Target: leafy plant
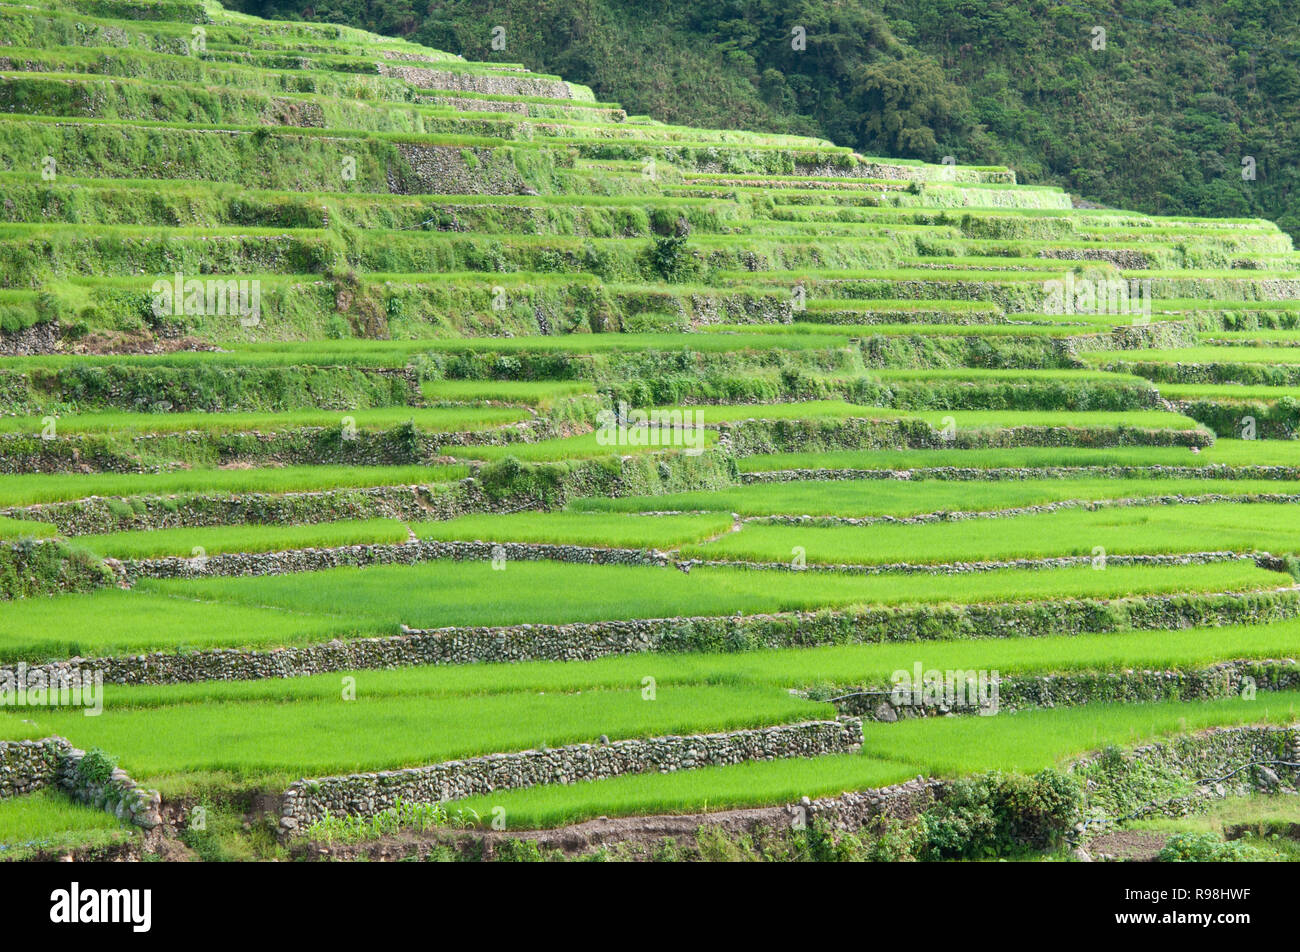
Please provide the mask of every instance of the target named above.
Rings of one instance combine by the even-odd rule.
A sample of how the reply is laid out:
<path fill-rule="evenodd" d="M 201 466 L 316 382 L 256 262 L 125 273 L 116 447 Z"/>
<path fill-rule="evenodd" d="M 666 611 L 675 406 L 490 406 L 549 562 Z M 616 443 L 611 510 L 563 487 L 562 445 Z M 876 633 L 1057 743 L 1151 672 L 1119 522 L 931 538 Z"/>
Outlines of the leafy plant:
<path fill-rule="evenodd" d="M 1237 841 L 1226 841 L 1216 833 L 1180 832 L 1172 836 L 1156 856 L 1157 861 L 1164 862 L 1254 862 L 1265 858 L 1259 850 L 1245 843 Z"/>
<path fill-rule="evenodd" d="M 103 786 L 111 780 L 113 772 L 117 765 L 117 759 L 98 747 L 93 747 L 84 754 L 74 771 L 79 785 L 90 786 Z"/>

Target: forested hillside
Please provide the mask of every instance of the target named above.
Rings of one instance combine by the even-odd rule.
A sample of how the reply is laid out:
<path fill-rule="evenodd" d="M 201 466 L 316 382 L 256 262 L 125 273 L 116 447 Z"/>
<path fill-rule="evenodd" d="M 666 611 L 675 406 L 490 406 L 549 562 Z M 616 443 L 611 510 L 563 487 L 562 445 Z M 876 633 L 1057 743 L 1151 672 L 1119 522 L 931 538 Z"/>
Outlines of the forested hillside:
<path fill-rule="evenodd" d="M 664 0 L 652 6 L 623 0 L 238 0 L 247 13 L 352 24 L 484 60 L 517 61 L 591 85 L 598 95 L 668 122 L 823 135 L 871 154 L 1012 165 L 1022 181 L 1057 184 L 1093 201 L 1154 212 L 1269 217 L 1300 237 L 1300 6 L 1283 0 L 1104 0 L 1092 4 L 1021 0 Z M 1247 158 L 1253 159 L 1254 179 L 1242 177 Z"/>

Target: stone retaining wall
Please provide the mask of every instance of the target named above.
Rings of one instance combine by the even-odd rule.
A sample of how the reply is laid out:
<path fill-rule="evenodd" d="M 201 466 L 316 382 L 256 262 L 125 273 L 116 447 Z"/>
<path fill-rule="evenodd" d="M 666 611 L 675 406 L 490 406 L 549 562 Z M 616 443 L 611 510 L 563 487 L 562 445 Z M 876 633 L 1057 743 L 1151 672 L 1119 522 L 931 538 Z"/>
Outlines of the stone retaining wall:
<path fill-rule="evenodd" d="M 23 433 L 0 434 L 0 471 L 11 473 L 109 472 L 128 473 L 157 471 L 161 465 L 145 462 L 143 453 L 155 460 L 207 458 L 218 464 L 254 461 L 262 465 L 413 465 L 436 459 L 439 445 L 454 441 L 452 434 L 426 434 L 411 427 L 399 426 L 387 431 L 358 430 L 353 437 L 345 437 L 341 427 L 290 427 L 274 432 L 244 432 L 196 431 L 149 434 L 72 434 L 49 440 Z M 513 424 L 498 430 L 509 433 Z"/>
<path fill-rule="evenodd" d="M 490 426 L 477 431 L 451 432 L 424 431 L 402 423 L 387 430 L 359 429 L 349 436 L 339 427 L 290 426 L 272 432 L 199 430 L 179 432 L 117 434 L 71 434 L 48 440 L 28 433 L 0 433 L 0 471 L 8 473 L 111 472 L 124 473 L 156 471 L 158 467 L 144 461 L 207 458 L 219 464 L 256 462 L 262 465 L 348 465 L 352 466 L 419 465 L 441 459 L 440 447 L 529 443 L 555 436 L 559 433 L 548 421 L 532 420 Z"/>
<path fill-rule="evenodd" d="M 6 600 L 91 591 L 112 583 L 115 578 L 107 566 L 96 557 L 56 540 L 22 539 L 16 542 L 0 541 L 0 605 Z"/>
<path fill-rule="evenodd" d="M 410 521 L 446 519 L 470 513 L 519 511 L 559 507 L 572 497 L 637 495 L 717 489 L 732 485 L 729 457 L 710 449 L 696 457 L 673 453 L 611 461 L 603 460 L 522 465 L 509 482 L 483 485 L 491 467 L 477 467 L 477 477 L 418 486 L 387 486 L 284 493 L 193 493 L 164 496 L 140 495 L 123 498 L 100 497 L 0 509 L 0 516 L 52 523 L 65 536 L 142 529 L 247 524 L 310 524 L 348 519 L 395 518 Z"/>
<path fill-rule="evenodd" d="M 540 97 L 552 99 L 573 99 L 578 102 L 587 101 L 576 96 L 569 83 L 537 76 L 498 75 L 422 67 L 391 65 L 382 62 L 378 66 L 379 74 L 399 78 L 418 88 L 497 95 Z"/>
<path fill-rule="evenodd" d="M 0 517 L 31 520 L 53 524 L 65 536 L 148 529 L 189 528 L 229 525 L 311 524 L 354 519 L 392 518 L 407 521 L 447 518 L 473 511 L 487 511 L 488 503 L 472 493 L 464 480 L 415 486 L 389 486 L 281 493 L 197 493 L 119 497 L 96 497 L 0 509 Z"/>
<path fill-rule="evenodd" d="M 883 449 L 949 449 L 1049 447 L 1106 448 L 1122 446 L 1205 447 L 1213 444 L 1215 436 L 1205 429 L 1158 430 L 1130 427 L 1078 427 L 1022 426 L 987 429 L 960 428 L 949 438 L 920 418 L 870 419 L 870 408 L 863 407 L 863 418 L 802 420 L 774 420 L 754 419 L 709 426 L 725 432 L 736 456 L 777 453 Z"/>
<path fill-rule="evenodd" d="M 586 565 L 622 565 L 665 568 L 673 566 L 688 574 L 693 566 L 740 568 L 754 571 L 831 572 L 842 574 L 876 575 L 884 573 L 954 575 L 1013 569 L 1055 569 L 1096 564 L 1093 556 L 1074 556 L 963 563 L 810 564 L 797 567 L 789 563 L 734 560 L 675 560 L 664 551 L 560 544 L 453 540 L 449 541 L 415 540 L 403 543 L 363 543 L 337 547 L 296 549 L 262 553 L 229 553 L 198 557 L 173 556 L 134 560 L 104 559 L 127 586 L 142 578 L 188 578 L 273 575 L 325 570 L 338 567 L 389 564 L 411 565 L 441 559 L 464 561 L 554 561 Z M 1287 572 L 1287 564 L 1266 554 L 1253 555 L 1225 551 L 1160 555 L 1108 555 L 1103 564 L 1180 566 L 1249 560 L 1271 571 Z"/>
<path fill-rule="evenodd" d="M 835 719 L 711 734 L 633 739 L 494 755 L 409 769 L 300 780 L 290 786 L 284 796 L 280 827 L 285 834 L 300 830 L 325 816 L 368 816 L 396 806 L 398 802 L 433 803 L 542 784 L 571 783 L 645 772 L 664 772 L 753 761 L 852 752 L 862 745 L 861 721 L 855 718 Z"/>
<path fill-rule="evenodd" d="M 997 691 L 997 714 L 1028 708 L 1054 708 L 1095 703 L 1134 703 L 1168 701 L 1198 701 L 1241 696 L 1249 690 L 1268 691 L 1292 690 L 1300 686 L 1300 667 L 1294 659 L 1244 660 L 1229 661 L 1198 669 L 1099 671 L 1069 671 L 1061 673 L 993 678 Z M 841 715 L 859 716 L 866 720 L 889 722 L 916 717 L 979 713 L 978 703 L 964 692 L 957 690 L 953 705 L 897 703 L 893 698 L 891 683 L 829 689 L 836 695 L 828 698 Z M 819 701 L 824 691 L 812 697 Z"/>
<path fill-rule="evenodd" d="M 1085 782 L 1087 816 L 1076 826 L 1076 833 L 1096 832 L 1121 820 L 1155 815 L 1182 816 L 1199 810 L 1214 798 L 1258 792 L 1287 792 L 1300 786 L 1300 731 L 1296 728 L 1258 727 L 1216 728 L 1125 751 L 1094 753 L 1076 761 L 1068 768 Z M 838 830 L 858 831 L 879 815 L 908 820 L 917 816 L 943 795 L 948 782 L 920 777 L 902 784 L 787 805 L 783 811 L 792 818 L 801 815 L 805 823 L 819 817 Z"/>
<path fill-rule="evenodd" d="M 1076 835 L 1101 830 L 1126 815 L 1183 815 L 1203 807 L 1210 799 L 1235 793 L 1286 791 L 1300 783 L 1298 771 L 1281 765 L 1267 766 L 1258 762 L 1285 759 L 1300 763 L 1300 731 L 1294 728 L 1248 727 L 1215 729 L 1128 751 L 1087 755 L 1070 766 L 1086 783 L 1088 817 L 1076 825 Z M 693 838 L 700 829 L 717 827 L 733 835 L 811 824 L 815 818 L 840 831 L 857 833 L 881 816 L 910 822 L 943 797 L 950 782 L 921 776 L 903 783 L 774 807 L 680 816 L 646 817 L 643 825 L 594 821 L 556 829 L 514 832 L 509 835 L 536 841 L 544 848 L 581 852 L 596 846 L 607 846 L 649 830 L 677 838 Z M 1220 777 L 1235 770 L 1234 780 L 1197 787 L 1195 781 Z M 1097 764 L 1109 764 L 1108 770 L 1097 770 Z"/>
<path fill-rule="evenodd" d="M 1300 615 L 1300 590 L 1292 588 L 1267 592 L 1151 596 L 1112 600 L 1092 600 L 959 606 L 916 606 L 738 616 L 706 616 L 564 624 L 405 630 L 402 634 L 265 650 L 209 649 L 187 652 L 165 651 L 90 660 L 74 659 L 37 666 L 51 677 L 71 667 L 100 671 L 108 683 L 152 684 L 290 677 L 315 673 L 424 665 L 591 659 L 644 652 L 705 651 L 720 652 L 819 645 L 984 637 L 1013 637 L 1261 623 Z M 0 671 L 17 675 L 13 666 L 2 666 Z"/>
<path fill-rule="evenodd" d="M 1177 505 L 1199 505 L 1221 503 L 1250 504 L 1256 503 L 1269 504 L 1300 503 L 1300 495 L 1283 493 L 1235 493 L 1211 492 L 1197 495 L 1168 494 L 1097 500 L 1077 499 L 991 510 L 955 511 L 939 511 L 908 516 L 877 515 L 858 517 L 819 515 L 768 515 L 745 517 L 741 522 L 793 526 L 865 526 L 881 524 L 923 524 L 981 519 L 997 519 L 1081 509 L 1092 511 L 1104 509 Z"/>
<path fill-rule="evenodd" d="M 508 561 L 551 560 L 590 565 L 629 565 L 667 567 L 671 559 L 664 553 L 646 550 L 587 547 L 555 544 L 466 541 L 412 541 L 392 544 L 361 544 L 329 548 L 298 549 L 267 553 L 230 553 L 195 558 L 173 557 L 115 562 L 109 559 L 129 582 L 139 578 L 197 578 L 213 576 L 257 576 L 321 570 L 345 566 L 359 566 L 383 564 L 411 564 L 440 559 L 483 561 L 501 559 Z"/>
<path fill-rule="evenodd" d="M 60 775 L 60 759 L 71 745 L 61 738 L 47 738 L 40 740 L 0 741 L 0 799 L 25 795 L 57 783 Z"/>
<path fill-rule="evenodd" d="M 1086 816 L 1077 828 L 1080 833 L 1101 830 L 1118 820 L 1155 816 L 1182 816 L 1202 810 L 1210 800 L 1258 792 L 1290 792 L 1300 786 L 1300 730 L 1295 727 L 1251 726 L 1216 728 L 1129 750 L 1114 749 L 1091 754 L 1074 762 L 1069 769 L 1084 782 L 1087 799 Z"/>
<path fill-rule="evenodd" d="M 52 736 L 40 740 L 0 741 L 0 799 L 28 794 L 43 788 L 57 786 L 73 799 L 106 810 L 125 822 L 148 829 L 158 826 L 161 821 L 159 792 L 142 788 L 121 768 L 113 768 L 109 777 L 103 782 L 92 782 L 77 769 L 88 753 L 71 745 L 64 737 Z"/>
<path fill-rule="evenodd" d="M 1097 564 L 1092 556 L 1069 556 L 1065 557 L 1029 558 L 998 561 L 924 564 L 920 563 L 887 563 L 871 565 L 856 563 L 836 563 L 795 565 L 787 562 L 759 562 L 740 560 L 688 560 L 677 563 L 685 572 L 697 566 L 792 572 L 828 572 L 859 575 L 910 574 L 956 575 L 1014 569 L 1050 569 L 1075 567 Z M 1285 564 L 1266 554 L 1255 556 L 1231 552 L 1205 552 L 1167 555 L 1106 555 L 1099 568 L 1109 565 L 1148 565 L 1175 566 L 1249 560 L 1271 570 L 1286 571 Z"/>
<path fill-rule="evenodd" d="M 1215 480 L 1253 479 L 1300 480 L 1300 467 L 1278 466 L 1230 466 L 1216 464 L 1203 467 L 1187 467 L 1156 465 L 1148 466 L 1007 467 L 1001 468 L 926 467 L 907 470 L 828 468 L 777 470 L 740 473 L 741 483 L 774 482 L 795 482 L 811 480 L 935 480 L 970 481 L 1065 479 L 1088 477 L 1121 479 L 1136 478 L 1185 478 Z"/>
<path fill-rule="evenodd" d="M 75 800 L 107 811 L 122 821 L 150 830 L 161 824 L 161 799 L 159 792 L 141 787 L 122 768 L 114 767 L 108 779 L 101 783 L 92 782 L 80 776 L 77 768 L 87 753 L 69 746 L 59 762 L 59 785 Z"/>
<path fill-rule="evenodd" d="M 834 829 L 845 831 L 859 831 L 880 816 L 904 821 L 915 819 L 939 798 L 947 785 L 945 781 L 919 776 L 912 780 L 899 784 L 857 792 L 847 792 L 839 796 L 815 799 L 804 798 L 800 803 L 787 805 L 784 810 L 793 820 L 797 818 L 809 826 L 814 818 L 824 821 Z"/>

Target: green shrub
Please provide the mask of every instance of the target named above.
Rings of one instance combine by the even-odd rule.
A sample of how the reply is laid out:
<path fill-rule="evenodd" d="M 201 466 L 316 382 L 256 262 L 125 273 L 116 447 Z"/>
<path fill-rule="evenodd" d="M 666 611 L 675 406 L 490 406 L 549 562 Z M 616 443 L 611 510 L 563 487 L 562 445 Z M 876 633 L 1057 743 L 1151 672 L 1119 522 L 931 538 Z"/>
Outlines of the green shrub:
<path fill-rule="evenodd" d="M 503 862 L 545 862 L 553 857 L 544 854 L 535 840 L 506 839 L 495 846 L 495 860 Z"/>
<path fill-rule="evenodd" d="M 1263 858 L 1260 851 L 1243 842 L 1223 840 L 1217 833 L 1181 832 L 1171 837 L 1155 859 L 1160 862 L 1247 862 L 1258 861 Z"/>
<path fill-rule="evenodd" d="M 923 843 L 921 849 L 923 859 L 974 859 L 991 857 L 1026 849 L 1045 850 L 1060 846 L 1077 818 L 1083 793 L 1076 780 L 1050 768 L 1031 777 L 993 773 L 956 781 L 949 785 L 939 801 L 922 815 Z"/>
<path fill-rule="evenodd" d="M 92 747 L 80 760 L 75 770 L 75 777 L 80 785 L 89 786 L 102 786 L 110 780 L 117 765 L 117 759 L 98 747 Z"/>
<path fill-rule="evenodd" d="M 652 269 L 666 281 L 676 281 L 683 275 L 689 253 L 686 248 L 687 234 L 683 232 L 676 232 L 672 234 L 657 236 L 650 251 L 650 258 Z"/>

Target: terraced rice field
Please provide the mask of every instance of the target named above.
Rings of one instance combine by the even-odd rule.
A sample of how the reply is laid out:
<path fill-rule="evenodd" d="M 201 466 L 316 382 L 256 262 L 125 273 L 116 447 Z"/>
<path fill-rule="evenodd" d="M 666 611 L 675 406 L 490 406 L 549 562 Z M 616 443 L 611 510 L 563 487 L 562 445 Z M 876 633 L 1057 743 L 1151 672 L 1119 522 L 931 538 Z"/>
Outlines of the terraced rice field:
<path fill-rule="evenodd" d="M 121 847 L 140 826 L 203 856 L 285 858 L 344 823 L 440 803 L 435 833 L 523 832 L 593 819 L 794 806 L 928 777 L 944 784 L 989 774 L 1098 778 L 1080 759 L 1152 743 L 1197 743 L 1204 728 L 1274 727 L 1293 740 L 1300 694 L 1300 283 L 1290 239 L 1270 222 L 1175 218 L 1077 206 L 1059 189 L 1021 184 L 1010 169 L 888 160 L 801 136 L 689 129 L 632 116 L 581 86 L 506 63 L 484 64 L 354 29 L 256 20 L 198 0 L 53 0 L 38 7 L 0 2 L 0 379 L 0 681 L 34 669 L 99 673 L 103 713 L 88 718 L 76 704 L 0 705 L 0 758 L 17 766 L 21 741 L 60 737 L 129 775 L 127 823 L 69 799 L 66 780 L 0 799 L 0 858 Z M 980 717 L 956 703 L 894 700 L 890 685 L 920 669 L 988 677 L 1005 688 L 1008 709 Z M 173 819 L 199 802 L 224 816 L 218 845 Z M 1070 808 L 1118 816 L 1107 774 Z M 1199 778 L 1182 773 L 1149 797 L 1189 795 Z M 72 781 L 102 801 L 112 773 Z M 1295 787 L 1295 768 L 1277 766 L 1273 786 Z"/>

